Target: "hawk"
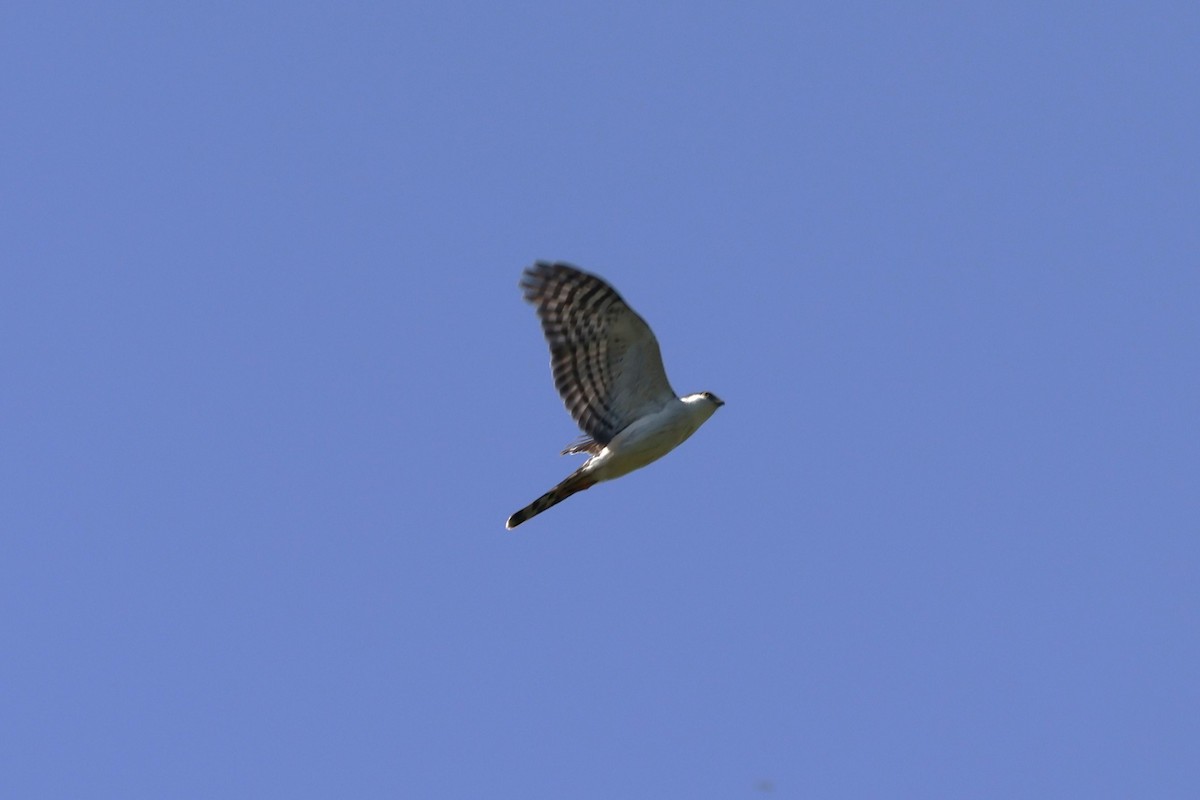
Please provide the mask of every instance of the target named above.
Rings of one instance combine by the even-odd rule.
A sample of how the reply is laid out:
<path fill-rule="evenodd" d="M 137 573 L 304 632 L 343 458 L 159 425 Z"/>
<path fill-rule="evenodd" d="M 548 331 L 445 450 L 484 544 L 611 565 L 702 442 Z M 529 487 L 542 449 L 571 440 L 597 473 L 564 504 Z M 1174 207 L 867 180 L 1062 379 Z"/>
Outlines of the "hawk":
<path fill-rule="evenodd" d="M 551 352 L 551 366 L 556 387 L 569 412 L 586 435 L 565 449 L 562 454 L 587 453 L 588 460 L 558 485 L 509 518 L 505 527 L 512 529 L 576 493 L 645 466 L 667 454 L 693 434 L 724 402 L 709 391 L 678 397 L 668 383 L 656 338 L 647 323 L 603 280 L 565 263 L 537 262 L 525 271 L 520 285 L 525 299 L 535 306 Z"/>

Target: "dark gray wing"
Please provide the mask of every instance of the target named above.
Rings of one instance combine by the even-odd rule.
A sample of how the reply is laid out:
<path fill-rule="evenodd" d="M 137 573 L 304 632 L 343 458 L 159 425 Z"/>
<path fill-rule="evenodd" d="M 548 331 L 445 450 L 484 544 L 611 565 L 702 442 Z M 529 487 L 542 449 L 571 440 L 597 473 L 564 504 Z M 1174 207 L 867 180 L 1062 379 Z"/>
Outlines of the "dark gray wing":
<path fill-rule="evenodd" d="M 521 284 L 525 299 L 534 304 L 551 350 L 551 365 L 556 386 L 568 410 L 583 431 L 601 445 L 606 445 L 616 434 L 638 418 L 658 410 L 677 397 L 668 382 L 655 336 L 644 320 L 632 310 L 612 288 L 600 278 L 563 263 L 539 262 L 525 270 Z"/>

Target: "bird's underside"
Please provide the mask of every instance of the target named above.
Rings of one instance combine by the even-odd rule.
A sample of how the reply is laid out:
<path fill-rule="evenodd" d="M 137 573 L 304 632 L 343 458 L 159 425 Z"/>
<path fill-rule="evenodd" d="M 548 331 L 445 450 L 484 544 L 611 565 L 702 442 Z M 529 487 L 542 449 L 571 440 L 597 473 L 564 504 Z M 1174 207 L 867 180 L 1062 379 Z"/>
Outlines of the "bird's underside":
<path fill-rule="evenodd" d="M 566 448 L 562 454 L 585 453 L 591 457 L 556 487 L 510 517 L 506 527 L 510 529 L 578 492 L 640 468 L 666 454 L 693 433 L 723 403 L 708 391 L 679 399 L 667 381 L 657 341 L 648 325 L 601 279 L 563 263 L 538 262 L 525 271 L 521 284 L 525 299 L 534 304 L 551 352 L 551 366 L 555 384 L 568 410 L 584 432 L 584 437 Z"/>

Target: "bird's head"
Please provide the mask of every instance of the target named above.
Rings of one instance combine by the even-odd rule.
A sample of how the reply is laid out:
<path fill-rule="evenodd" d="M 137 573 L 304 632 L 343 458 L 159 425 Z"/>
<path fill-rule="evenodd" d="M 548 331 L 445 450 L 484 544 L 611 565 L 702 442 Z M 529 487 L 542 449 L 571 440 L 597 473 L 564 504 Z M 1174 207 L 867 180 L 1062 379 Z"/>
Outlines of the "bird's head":
<path fill-rule="evenodd" d="M 690 396 L 700 401 L 710 403 L 714 406 L 714 409 L 723 406 L 724 402 L 713 393 L 706 391 Z"/>

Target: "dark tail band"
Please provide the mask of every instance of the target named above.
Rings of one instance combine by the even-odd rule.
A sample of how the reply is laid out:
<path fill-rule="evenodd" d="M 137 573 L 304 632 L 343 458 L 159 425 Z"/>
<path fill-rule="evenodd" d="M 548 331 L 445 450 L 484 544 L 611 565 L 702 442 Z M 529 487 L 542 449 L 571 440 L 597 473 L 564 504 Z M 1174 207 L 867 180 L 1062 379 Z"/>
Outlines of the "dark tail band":
<path fill-rule="evenodd" d="M 578 471 L 568 477 L 555 487 L 524 508 L 513 514 L 506 523 L 506 528 L 510 530 L 578 492 L 591 487 L 597 482 L 586 477 Z"/>

